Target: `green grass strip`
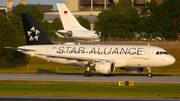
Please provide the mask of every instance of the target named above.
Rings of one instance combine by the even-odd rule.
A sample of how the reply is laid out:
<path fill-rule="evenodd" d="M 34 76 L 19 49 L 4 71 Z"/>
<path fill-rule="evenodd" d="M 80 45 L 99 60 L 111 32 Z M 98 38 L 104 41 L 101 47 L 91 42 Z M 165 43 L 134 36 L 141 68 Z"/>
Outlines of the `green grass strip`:
<path fill-rule="evenodd" d="M 122 98 L 180 98 L 180 84 L 166 84 L 146 83 L 135 83 L 134 86 L 122 86 L 120 87 L 117 82 L 102 82 L 104 83 L 96 82 L 68 82 L 48 81 L 0 81 L 0 95 L 3 96 L 18 96 L 39 97 L 93 97 Z"/>

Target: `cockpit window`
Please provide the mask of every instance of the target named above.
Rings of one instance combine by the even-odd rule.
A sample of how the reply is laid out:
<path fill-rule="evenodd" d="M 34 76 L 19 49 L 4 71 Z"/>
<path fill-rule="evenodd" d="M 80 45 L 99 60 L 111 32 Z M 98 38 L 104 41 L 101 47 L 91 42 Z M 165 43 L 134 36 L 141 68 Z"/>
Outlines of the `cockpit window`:
<path fill-rule="evenodd" d="M 165 54 L 167 55 L 168 53 L 164 51 L 160 51 L 156 52 L 156 55 L 160 55 Z"/>
<path fill-rule="evenodd" d="M 163 52 L 165 54 L 169 54 L 167 52 Z"/>

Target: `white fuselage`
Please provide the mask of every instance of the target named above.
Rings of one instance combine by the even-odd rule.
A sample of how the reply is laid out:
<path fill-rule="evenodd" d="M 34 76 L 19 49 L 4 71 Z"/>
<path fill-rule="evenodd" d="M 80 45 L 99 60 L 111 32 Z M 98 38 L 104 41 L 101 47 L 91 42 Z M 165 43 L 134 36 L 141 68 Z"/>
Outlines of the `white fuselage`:
<path fill-rule="evenodd" d="M 96 31 L 86 30 L 58 30 L 58 32 L 62 32 L 67 33 L 65 32 L 71 31 L 72 32 L 72 36 L 70 37 L 77 39 L 77 38 L 80 39 L 86 40 L 85 39 L 87 40 L 100 41 L 99 37 L 96 33 Z"/>
<path fill-rule="evenodd" d="M 172 56 L 168 54 L 157 54 L 157 52 L 165 52 L 163 53 L 167 52 L 163 49 L 158 47 L 153 46 L 137 45 L 133 46 L 135 45 L 30 45 L 26 46 L 22 46 L 17 48 L 20 49 L 31 49 L 36 51 L 23 51 L 19 50 L 19 51 L 32 56 L 43 59 L 49 61 L 62 64 L 69 65 L 77 65 L 82 64 L 78 62 L 80 61 L 75 60 L 59 58 L 54 58 L 41 55 L 37 55 L 40 54 L 46 54 L 60 56 L 60 55 L 65 56 L 83 57 L 86 58 L 102 59 L 114 62 L 116 68 L 119 67 L 161 67 L 170 65 L 174 63 L 175 62 L 175 58 Z"/>

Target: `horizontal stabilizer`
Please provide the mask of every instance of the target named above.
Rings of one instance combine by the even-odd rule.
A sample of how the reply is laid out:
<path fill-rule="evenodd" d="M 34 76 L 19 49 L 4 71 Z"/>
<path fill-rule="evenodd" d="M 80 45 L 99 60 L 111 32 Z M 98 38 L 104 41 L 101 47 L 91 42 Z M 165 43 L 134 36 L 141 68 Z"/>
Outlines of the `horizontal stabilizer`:
<path fill-rule="evenodd" d="M 3 48 L 12 49 L 20 50 L 27 51 L 36 51 L 33 49 L 26 49 L 13 47 L 5 47 Z"/>
<path fill-rule="evenodd" d="M 58 37 L 63 38 L 65 37 L 63 35 L 66 33 L 61 33 L 57 31 L 51 30 L 48 31 L 55 33 Z"/>
<path fill-rule="evenodd" d="M 18 48 L 12 47 L 5 47 L 3 48 L 12 49 L 16 49 Z"/>

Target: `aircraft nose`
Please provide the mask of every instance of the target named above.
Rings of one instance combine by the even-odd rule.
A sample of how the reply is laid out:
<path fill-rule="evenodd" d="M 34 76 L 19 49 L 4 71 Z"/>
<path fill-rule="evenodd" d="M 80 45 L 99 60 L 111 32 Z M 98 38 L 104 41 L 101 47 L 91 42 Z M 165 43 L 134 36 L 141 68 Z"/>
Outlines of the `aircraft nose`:
<path fill-rule="evenodd" d="M 168 61 L 169 65 L 174 64 L 176 60 L 173 56 L 169 56 Z"/>

